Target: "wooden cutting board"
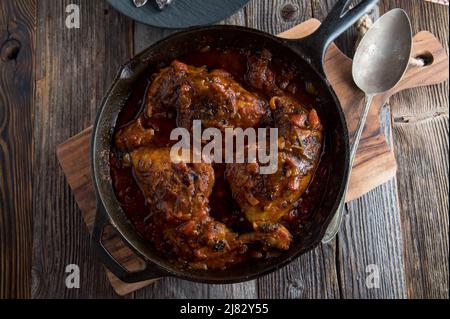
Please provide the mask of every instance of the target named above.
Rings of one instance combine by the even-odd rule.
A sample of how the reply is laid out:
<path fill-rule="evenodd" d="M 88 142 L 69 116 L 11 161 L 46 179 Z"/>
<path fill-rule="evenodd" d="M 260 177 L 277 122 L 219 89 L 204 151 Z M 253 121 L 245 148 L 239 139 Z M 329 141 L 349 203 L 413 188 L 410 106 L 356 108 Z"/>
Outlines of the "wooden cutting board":
<path fill-rule="evenodd" d="M 447 54 L 439 42 L 431 33 L 424 31 L 417 34 L 414 38 L 413 57 L 426 56 L 432 64 L 422 67 L 411 67 L 400 84 L 388 93 L 375 97 L 359 147 L 351 178 L 347 201 L 352 201 L 391 179 L 395 176 L 397 168 L 394 153 L 389 147 L 380 127 L 380 109 L 392 95 L 402 90 L 414 87 L 433 84 L 446 80 L 449 74 Z M 90 143 L 92 126 L 60 145 L 57 150 L 58 159 L 73 193 L 85 222 L 90 232 L 92 231 L 96 210 L 96 203 L 90 169 Z M 328 79 L 336 91 L 344 110 L 351 135 L 354 133 L 362 108 L 364 100 L 364 95 L 353 83 L 351 73 L 352 61 L 346 56 L 333 44 L 326 54 L 325 69 Z M 106 231 L 104 238 L 104 244 L 122 265 L 130 271 L 142 268 L 143 261 L 132 252 L 121 240 L 119 236 L 111 229 Z M 301 38 L 313 32 L 320 24 L 319 20 L 311 19 L 281 34 L 284 38 Z M 107 270 L 108 277 L 116 292 L 120 295 L 124 295 L 146 286 L 155 281 L 149 281 L 133 284 L 125 284 Z"/>

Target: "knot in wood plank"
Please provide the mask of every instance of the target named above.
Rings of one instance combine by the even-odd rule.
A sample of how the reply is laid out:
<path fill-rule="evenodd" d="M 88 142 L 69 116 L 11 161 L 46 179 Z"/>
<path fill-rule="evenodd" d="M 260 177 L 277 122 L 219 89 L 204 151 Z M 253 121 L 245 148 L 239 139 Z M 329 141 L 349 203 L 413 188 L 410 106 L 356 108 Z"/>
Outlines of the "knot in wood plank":
<path fill-rule="evenodd" d="M 17 57 L 19 53 L 21 48 L 21 42 L 15 39 L 9 39 L 5 41 L 1 47 L 0 52 L 0 56 L 1 60 L 5 62 L 11 60 L 15 60 Z"/>
<path fill-rule="evenodd" d="M 285 4 L 281 9 L 281 16 L 284 22 L 285 21 L 286 22 L 293 21 L 298 15 L 299 10 L 298 7 L 292 4 Z"/>

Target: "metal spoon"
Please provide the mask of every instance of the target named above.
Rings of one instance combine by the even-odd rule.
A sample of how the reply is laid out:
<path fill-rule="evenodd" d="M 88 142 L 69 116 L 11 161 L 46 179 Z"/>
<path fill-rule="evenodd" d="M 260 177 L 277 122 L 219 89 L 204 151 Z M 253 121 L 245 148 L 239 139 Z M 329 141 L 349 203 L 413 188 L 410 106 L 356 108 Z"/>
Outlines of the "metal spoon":
<path fill-rule="evenodd" d="M 359 121 L 354 141 L 351 146 L 350 155 L 350 171 L 353 165 L 356 153 L 369 111 L 373 99 L 375 95 L 388 91 L 394 87 L 402 78 L 407 70 L 412 48 L 412 33 L 410 20 L 405 11 L 401 9 L 395 9 L 390 11 L 377 20 L 369 31 L 365 35 L 359 45 L 354 58 L 352 72 L 353 78 L 356 84 L 366 95 L 366 100 L 362 115 Z M 340 227 L 345 206 L 345 199 L 349 183 L 350 173 L 346 183 L 346 188 L 337 212 L 329 226 L 321 243 L 328 243 L 335 237 Z"/>

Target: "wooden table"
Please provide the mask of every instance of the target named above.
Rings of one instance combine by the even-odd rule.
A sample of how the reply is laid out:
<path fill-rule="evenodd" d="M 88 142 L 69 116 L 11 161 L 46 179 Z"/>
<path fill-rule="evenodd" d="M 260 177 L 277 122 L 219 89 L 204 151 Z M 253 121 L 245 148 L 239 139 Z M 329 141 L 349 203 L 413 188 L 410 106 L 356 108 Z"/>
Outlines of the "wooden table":
<path fill-rule="evenodd" d="M 101 99 L 113 78 L 120 64 L 150 44 L 174 31 L 158 29 L 135 23 L 111 9 L 103 0 L 1 0 L 0 5 L 0 197 L 0 297 L 41 298 L 117 298 L 108 282 L 102 265 L 96 260 L 86 228 L 56 159 L 55 146 L 93 123 Z M 196 284 L 174 279 L 166 279 L 126 297 L 129 298 L 423 298 L 449 298 L 449 292 L 449 199 L 449 121 L 448 82 L 434 87 L 415 89 L 395 96 L 381 113 L 384 129 L 395 151 L 400 170 L 395 179 L 348 205 L 342 229 L 336 240 L 301 257 L 289 266 L 255 281 L 227 286 Z M 336 0 L 254 0 L 246 7 L 223 23 L 244 25 L 277 34 L 313 16 L 322 20 Z M 437 35 L 448 51 L 449 8 L 420 1 L 397 0 L 381 0 L 379 13 L 401 6 L 410 14 L 415 32 L 425 28 Z M 64 28 L 65 9 L 69 3 L 79 4 L 81 11 L 81 29 Z M 65 269 L 68 264 L 78 264 L 81 270 L 81 289 L 67 289 L 65 285 Z M 380 288 L 367 289 L 366 281 L 371 265 L 378 265 L 380 272 Z M 354 31 L 350 31 L 337 42 L 344 51 L 350 54 L 354 41 Z"/>

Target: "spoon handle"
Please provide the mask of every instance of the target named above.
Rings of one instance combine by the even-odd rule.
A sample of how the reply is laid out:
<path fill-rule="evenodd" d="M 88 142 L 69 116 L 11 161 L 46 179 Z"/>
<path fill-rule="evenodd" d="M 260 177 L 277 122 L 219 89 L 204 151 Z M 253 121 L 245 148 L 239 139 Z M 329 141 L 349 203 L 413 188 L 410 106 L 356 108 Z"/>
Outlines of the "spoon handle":
<path fill-rule="evenodd" d="M 363 109 L 363 112 L 360 118 L 357 126 L 357 130 L 355 135 L 354 140 L 351 146 L 350 159 L 350 169 L 352 168 L 354 160 L 355 160 L 357 150 L 359 146 L 359 144 L 365 125 L 372 102 L 374 97 L 374 95 L 366 95 L 365 100 L 365 105 Z"/>
<path fill-rule="evenodd" d="M 365 99 L 365 104 L 362 115 L 359 120 L 356 133 L 350 151 L 350 157 L 349 166 L 350 168 L 348 177 L 347 177 L 343 196 L 340 203 L 336 213 L 327 229 L 321 243 L 325 244 L 329 242 L 334 239 L 340 228 L 342 221 L 343 214 L 345 209 L 345 204 L 346 194 L 348 190 L 351 172 L 354 162 L 362 133 L 363 132 L 368 115 L 373 99 L 374 95 L 367 95 Z"/>

